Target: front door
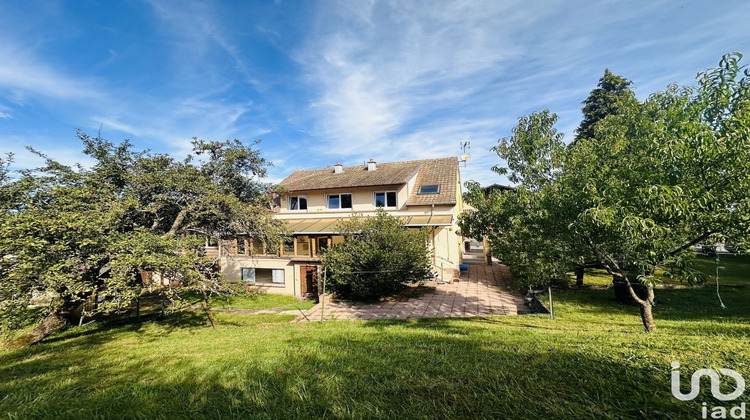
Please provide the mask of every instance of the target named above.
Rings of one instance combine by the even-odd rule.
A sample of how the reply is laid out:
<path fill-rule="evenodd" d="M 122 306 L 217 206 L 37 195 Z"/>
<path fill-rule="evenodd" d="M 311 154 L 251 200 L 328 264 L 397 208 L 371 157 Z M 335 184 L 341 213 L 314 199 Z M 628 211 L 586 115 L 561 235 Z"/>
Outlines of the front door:
<path fill-rule="evenodd" d="M 318 285 L 317 266 L 301 266 L 300 272 L 301 284 L 301 291 L 303 296 L 308 296 L 317 298 L 318 294 Z"/>

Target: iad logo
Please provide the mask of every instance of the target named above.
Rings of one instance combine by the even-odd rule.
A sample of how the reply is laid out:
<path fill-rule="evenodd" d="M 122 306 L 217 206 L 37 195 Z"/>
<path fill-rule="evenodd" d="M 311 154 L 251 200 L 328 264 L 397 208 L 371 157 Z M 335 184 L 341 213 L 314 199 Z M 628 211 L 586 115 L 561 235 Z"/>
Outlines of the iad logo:
<path fill-rule="evenodd" d="M 709 377 L 711 394 L 718 400 L 723 401 L 730 401 L 739 398 L 745 392 L 745 380 L 739 373 L 731 369 L 717 369 L 721 374 L 731 377 L 735 383 L 735 390 L 727 394 L 721 392 L 721 379 L 718 373 L 712 369 L 699 369 L 692 374 L 690 385 L 690 392 L 686 393 L 682 393 L 680 385 L 680 363 L 676 362 L 672 362 L 671 381 L 671 391 L 674 397 L 682 401 L 690 401 L 696 398 L 700 392 L 700 381 L 701 377 L 705 376 Z M 746 418 L 746 410 L 745 403 L 741 403 L 740 405 L 730 408 L 729 413 L 732 418 L 741 419 Z M 711 409 L 711 418 L 719 419 L 723 419 L 727 418 L 727 408 L 722 406 L 716 406 Z M 708 418 L 709 411 L 706 403 L 704 401 L 702 411 L 702 418 Z"/>

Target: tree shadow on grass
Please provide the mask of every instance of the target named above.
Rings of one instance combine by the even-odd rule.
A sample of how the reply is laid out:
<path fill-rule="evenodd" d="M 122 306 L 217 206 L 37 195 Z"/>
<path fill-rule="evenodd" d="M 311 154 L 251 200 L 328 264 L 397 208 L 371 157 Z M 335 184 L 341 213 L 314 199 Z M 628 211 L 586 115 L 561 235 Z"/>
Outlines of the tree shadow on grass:
<path fill-rule="evenodd" d="M 699 403 L 682 403 L 669 394 L 669 364 L 661 361 L 639 362 L 626 359 L 611 348 L 564 347 L 551 344 L 546 334 L 488 334 L 486 329 L 457 320 L 427 320 L 412 322 L 342 323 L 331 325 L 279 326 L 280 331 L 271 336 L 248 334 L 230 344 L 220 343 L 214 333 L 201 335 L 199 339 L 167 347 L 128 347 L 127 335 L 103 338 L 122 341 L 115 354 L 111 346 L 103 347 L 92 336 L 88 346 L 71 339 L 26 350 L 24 354 L 0 354 L 0 396 L 0 413 L 31 418 L 143 417 L 156 418 L 308 418 L 312 417 L 437 418 L 672 418 L 698 417 Z M 205 333 L 204 329 L 178 332 L 186 336 Z"/>
<path fill-rule="evenodd" d="M 123 331 L 138 332 L 145 332 L 142 327 L 149 323 L 155 323 L 162 327 L 160 334 L 167 334 L 178 330 L 210 326 L 205 313 L 191 310 L 184 310 L 164 315 L 154 313 L 142 316 L 140 320 L 134 317 L 98 321 L 82 327 L 70 326 L 65 330 L 45 339 L 42 343 L 52 343 L 73 340 L 86 337 L 92 337 L 92 342 L 86 342 L 87 345 L 108 340 Z"/>
<path fill-rule="evenodd" d="M 726 305 L 726 309 L 722 309 L 714 286 L 706 285 L 698 287 L 657 289 L 655 293 L 655 303 L 654 314 L 657 319 L 680 320 L 692 320 L 711 319 L 736 320 L 740 321 L 750 319 L 750 306 L 746 303 L 750 298 L 750 288 L 744 288 L 726 287 L 720 288 L 721 298 Z M 617 303 L 611 290 L 567 290 L 556 292 L 555 296 L 563 304 L 559 307 L 562 313 L 570 306 L 574 306 L 577 313 L 592 314 L 638 314 L 638 305 L 628 305 Z"/>

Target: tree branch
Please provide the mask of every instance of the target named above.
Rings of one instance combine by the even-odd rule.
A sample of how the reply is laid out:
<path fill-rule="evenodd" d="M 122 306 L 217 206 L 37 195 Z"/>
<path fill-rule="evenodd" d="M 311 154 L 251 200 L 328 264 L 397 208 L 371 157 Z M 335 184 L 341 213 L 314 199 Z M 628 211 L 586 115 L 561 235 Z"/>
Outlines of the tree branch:
<path fill-rule="evenodd" d="M 165 235 L 166 236 L 174 236 L 182 225 L 185 217 L 186 217 L 187 213 L 187 209 L 182 209 L 178 214 L 173 223 L 170 229 Z"/>
<path fill-rule="evenodd" d="M 586 236 L 587 244 L 602 262 L 605 269 L 609 274 L 624 281 L 628 289 L 630 295 L 634 301 L 643 306 L 650 305 L 653 301 L 654 295 L 652 286 L 648 288 L 649 293 L 648 297 L 648 301 L 645 301 L 638 296 L 633 288 L 631 283 L 627 276 L 622 271 L 618 264 L 612 259 L 603 255 L 594 244 L 590 237 Z"/>
<path fill-rule="evenodd" d="M 677 254 L 706 239 L 714 232 L 706 231 L 705 233 L 685 244 L 667 253 L 668 256 L 672 256 Z"/>

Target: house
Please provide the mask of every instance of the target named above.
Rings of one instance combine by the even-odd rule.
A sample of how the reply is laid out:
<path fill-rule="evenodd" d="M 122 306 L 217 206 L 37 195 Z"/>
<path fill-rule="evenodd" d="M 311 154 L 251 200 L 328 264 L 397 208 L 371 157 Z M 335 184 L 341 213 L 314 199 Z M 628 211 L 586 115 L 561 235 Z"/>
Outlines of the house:
<path fill-rule="evenodd" d="M 345 167 L 338 163 L 333 168 L 294 171 L 279 184 L 281 194 L 275 217 L 286 222 L 293 237 L 276 248 L 254 243 L 251 238 L 238 238 L 221 247 L 220 262 L 222 271 L 230 280 L 240 280 L 257 285 L 267 292 L 300 296 L 317 294 L 317 280 L 321 272 L 319 255 L 321 251 L 345 240 L 337 230 L 337 221 L 351 217 L 355 213 L 366 217 L 374 215 L 379 207 L 402 219 L 406 228 L 428 228 L 432 256 L 432 265 L 437 275 L 447 278 L 458 276 L 462 241 L 457 228 L 457 218 L 463 209 L 458 162 L 455 157 L 446 158 L 380 163 L 371 160 L 365 164 Z"/>

